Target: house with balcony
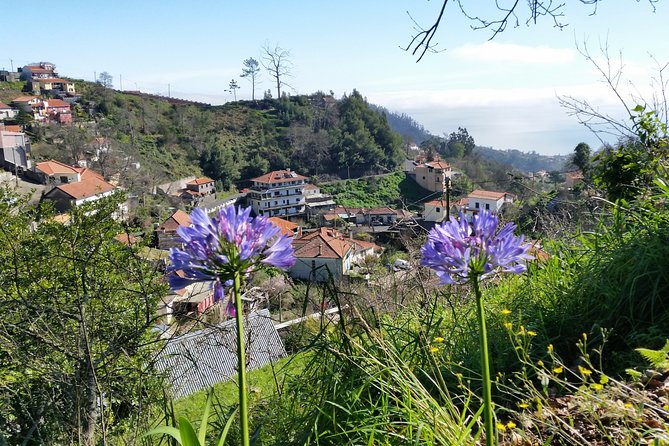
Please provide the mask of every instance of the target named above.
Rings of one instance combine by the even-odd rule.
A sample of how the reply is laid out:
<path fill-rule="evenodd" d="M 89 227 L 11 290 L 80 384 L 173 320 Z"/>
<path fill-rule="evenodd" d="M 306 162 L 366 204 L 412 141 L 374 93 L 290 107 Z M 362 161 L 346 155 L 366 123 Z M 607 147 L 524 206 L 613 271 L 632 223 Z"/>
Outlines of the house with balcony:
<path fill-rule="evenodd" d="M 29 80 L 29 86 L 34 94 L 57 93 L 61 93 L 73 95 L 76 93 L 74 82 L 56 77 L 51 77 L 49 78 L 34 78 Z"/>
<path fill-rule="evenodd" d="M 468 202 L 465 210 L 465 214 L 470 222 L 474 215 L 483 210 L 493 213 L 499 213 L 505 204 L 513 202 L 513 195 L 509 193 L 477 189 L 472 192 L 466 197 Z"/>
<path fill-rule="evenodd" d="M 306 200 L 304 192 L 305 187 L 308 183 L 309 178 L 301 175 L 289 169 L 270 172 L 252 179 L 252 185 L 249 189 L 247 199 L 256 215 L 263 215 L 269 217 L 277 217 L 288 218 L 305 215 L 306 209 Z"/>
<path fill-rule="evenodd" d="M 429 191 L 436 192 L 445 193 L 447 188 L 448 183 L 452 175 L 452 170 L 450 165 L 442 161 L 432 161 L 416 165 L 413 172 L 415 176 L 415 180 L 420 186 Z"/>
<path fill-rule="evenodd" d="M 56 68 L 55 64 L 48 62 L 40 62 L 23 66 L 22 68 L 19 68 L 20 75 L 20 79 L 23 80 L 30 81 L 34 79 L 41 79 L 56 78 L 59 76 L 55 70 Z"/>

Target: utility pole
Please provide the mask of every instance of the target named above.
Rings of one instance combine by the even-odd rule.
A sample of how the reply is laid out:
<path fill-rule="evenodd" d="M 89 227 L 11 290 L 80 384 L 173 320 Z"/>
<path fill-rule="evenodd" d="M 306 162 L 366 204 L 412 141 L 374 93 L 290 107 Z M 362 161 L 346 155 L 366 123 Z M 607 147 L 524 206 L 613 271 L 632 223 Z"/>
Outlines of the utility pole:
<path fill-rule="evenodd" d="M 93 82 L 97 82 L 97 72 L 94 71 L 94 77 Z"/>
<path fill-rule="evenodd" d="M 451 178 L 447 176 L 446 181 L 446 202 L 447 216 L 447 220 L 450 220 L 450 193 L 452 184 L 451 182 Z"/>
<path fill-rule="evenodd" d="M 11 72 L 14 72 L 13 63 L 13 59 L 10 58 L 11 70 Z"/>
<path fill-rule="evenodd" d="M 168 98 L 171 97 L 170 87 L 171 87 L 169 83 L 168 85 Z"/>
<path fill-rule="evenodd" d="M 122 74 L 119 75 L 120 85 L 120 91 L 123 91 L 122 78 Z"/>

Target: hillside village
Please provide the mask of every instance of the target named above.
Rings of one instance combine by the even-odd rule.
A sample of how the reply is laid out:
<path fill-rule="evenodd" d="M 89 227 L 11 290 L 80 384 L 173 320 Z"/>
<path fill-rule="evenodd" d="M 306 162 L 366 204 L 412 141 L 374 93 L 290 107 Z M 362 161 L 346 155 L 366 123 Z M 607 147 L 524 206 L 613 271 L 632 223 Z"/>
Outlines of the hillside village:
<path fill-rule="evenodd" d="M 471 222 L 482 210 L 499 217 L 502 222 L 514 220 L 529 243 L 527 266 L 536 273 L 552 261 L 551 236 L 557 222 L 568 226 L 573 209 L 587 213 L 599 209 L 583 203 L 593 194 L 588 175 L 571 163 L 559 171 L 524 171 L 479 156 L 472 147 L 440 137 L 418 142 L 393 134 L 379 139 L 389 143 L 358 147 L 359 152 L 375 149 L 383 164 L 367 158 L 355 166 L 344 157 L 360 155 L 348 146 L 342 152 L 319 141 L 326 127 L 351 145 L 351 135 L 342 136 L 346 115 L 333 113 L 339 102 L 327 94 L 224 106 L 210 114 L 212 106 L 134 93 L 126 93 L 60 76 L 54 63 L 42 62 L 21 67 L 17 72 L 0 72 L 0 94 L 16 96 L 0 103 L 0 146 L 4 171 L 0 173 L 5 198 L 1 205 L 12 206 L 27 193 L 21 212 L 30 218 L 30 228 L 57 223 L 61 229 L 75 228 L 82 216 L 93 217 L 110 205 L 109 217 L 117 224 L 112 243 L 158 276 L 160 299 L 152 303 L 144 319 L 163 347 L 155 356 L 155 369 L 166 375 L 171 398 L 187 398 L 235 376 L 233 319 L 222 302 L 215 299 L 215 281 L 194 282 L 180 289 L 167 289 L 170 274 L 185 278 L 184 270 L 169 272 L 171 248 L 185 248 L 177 228 L 193 226 L 191 211 L 199 208 L 212 217 L 228 206 L 251 207 L 253 217 L 265 217 L 291 240 L 296 262 L 283 275 L 275 271 L 249 273 L 242 300 L 253 337 L 248 354 L 249 370 L 270 366 L 297 351 L 306 343 L 294 333 L 315 330 L 311 324 L 335 324 L 359 298 L 374 317 L 399 310 L 406 295 L 419 299 L 439 289 L 438 276 L 421 266 L 419 247 L 431 229 L 454 216 Z M 235 157 L 256 142 L 241 139 L 256 131 L 240 115 L 264 118 L 259 133 L 268 142 L 274 124 L 279 145 L 259 148 L 245 159 Z M 184 126 L 175 134 L 149 110 L 153 108 Z M 385 115 L 364 115 L 378 132 L 386 131 Z M 124 117 L 127 128 L 112 121 L 130 103 L 139 114 Z M 360 94 L 353 94 L 349 105 L 369 112 Z M 440 342 L 423 339 L 432 354 L 443 350 Z M 230 141 L 248 144 L 235 152 Z M 186 123 L 190 119 L 200 127 L 194 132 Z M 220 133 L 212 136 L 206 120 Z M 183 146 L 193 147 L 190 152 L 176 153 Z M 520 334 L 535 333 L 521 325 Z M 468 136 L 464 128 L 455 137 Z M 441 340 L 441 332 L 429 336 Z"/>
<path fill-rule="evenodd" d="M 356 278 L 371 280 L 367 263 L 383 254 L 386 243 L 424 234 L 433 226 L 452 216 L 463 214 L 469 220 L 482 209 L 499 215 L 514 205 L 515 194 L 502 190 L 475 189 L 459 197 L 452 197 L 462 174 L 437 156 L 429 156 L 413 143 L 406 152 L 416 154 L 402 165 L 404 173 L 424 195 L 422 202 L 411 210 L 389 206 L 365 208 L 344 206 L 304 175 L 289 168 L 266 172 L 247 181 L 248 186 L 234 193 L 218 193 L 216 180 L 205 176 L 182 177 L 153 187 L 150 194 L 169 198 L 175 210 L 164 219 L 152 221 L 154 230 L 133 235 L 120 234 L 118 240 L 131 246 L 143 237 L 153 241 L 145 245 L 143 254 L 148 259 L 157 260 L 164 272 L 168 249 L 182 245 L 175 229 L 191 225 L 188 211 L 199 206 L 213 216 L 224 206 L 251 206 L 254 215 L 269 217 L 283 232 L 292 236 L 298 262 L 287 274 L 295 280 L 322 281 L 331 279 L 338 283 Z M 11 83 L 23 81 L 30 95 L 17 96 L 7 104 L 0 103 L 0 144 L 6 184 L 20 181 L 41 186 L 41 195 L 33 198 L 37 202 L 50 202 L 59 214 L 57 219 L 67 225 L 69 209 L 120 193 L 126 197 L 113 216 L 125 222 L 139 204 L 138 191 L 122 186 L 123 180 L 118 173 L 106 177 L 92 168 L 115 149 L 107 138 L 97 135 L 87 143 L 87 149 L 73 166 L 54 159 L 36 160 L 32 154 L 30 137 L 22 130 L 29 124 L 33 128 L 40 125 L 81 126 L 80 118 L 73 118 L 72 106 L 82 101 L 74 82 L 60 77 L 53 63 L 41 62 L 22 67 L 16 72 L 0 72 L 0 82 Z M 167 295 L 158 310 L 168 325 L 175 321 L 174 316 L 197 315 L 204 313 L 214 304 L 212 287 L 200 287 Z M 398 262 L 386 264 L 391 272 L 405 271 L 415 266 L 416 260 L 401 255 Z M 562 187 L 571 190 L 583 177 L 568 171 Z M 524 173 L 527 178 L 540 181 L 548 180 L 547 171 Z M 130 161 L 133 171 L 142 169 L 140 162 Z"/>

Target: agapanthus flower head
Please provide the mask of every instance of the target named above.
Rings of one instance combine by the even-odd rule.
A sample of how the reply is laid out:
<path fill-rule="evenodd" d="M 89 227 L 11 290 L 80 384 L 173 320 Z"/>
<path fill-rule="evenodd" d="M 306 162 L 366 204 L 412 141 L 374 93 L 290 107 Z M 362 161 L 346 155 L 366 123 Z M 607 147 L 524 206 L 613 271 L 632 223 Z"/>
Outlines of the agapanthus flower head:
<path fill-rule="evenodd" d="M 515 224 L 509 222 L 497 233 L 499 221 L 497 216 L 484 210 L 475 215 L 471 225 L 461 212 L 459 220 L 454 217 L 436 226 L 429 232 L 427 242 L 422 248 L 422 264 L 434 269 L 443 284 L 462 283 L 466 282 L 474 276 L 485 277 L 498 271 L 520 274 L 526 270 L 524 260 L 533 259 L 527 252 L 530 244 L 524 244 L 523 236 L 514 236 Z"/>
<path fill-rule="evenodd" d="M 280 233 L 280 229 L 264 216 L 250 218 L 251 208 L 237 208 L 229 206 L 220 210 L 217 217 L 211 218 L 203 210 L 196 208 L 190 214 L 192 226 L 188 227 L 180 226 L 176 231 L 184 243 L 184 249 L 172 248 L 169 255 L 172 264 L 168 269 L 168 276 L 170 287 L 175 290 L 183 288 L 193 282 L 204 281 L 214 281 L 214 300 L 222 300 L 225 286 L 230 286 L 236 274 L 244 275 L 263 265 L 269 265 L 285 270 L 291 267 L 295 262 L 291 239 Z"/>

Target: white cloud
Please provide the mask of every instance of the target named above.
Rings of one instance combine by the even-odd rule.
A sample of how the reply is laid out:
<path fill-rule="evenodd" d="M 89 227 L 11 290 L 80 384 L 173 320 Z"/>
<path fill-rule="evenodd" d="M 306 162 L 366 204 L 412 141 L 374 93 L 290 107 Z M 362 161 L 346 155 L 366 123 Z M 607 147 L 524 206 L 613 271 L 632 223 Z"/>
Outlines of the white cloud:
<path fill-rule="evenodd" d="M 466 44 L 453 50 L 452 53 L 455 57 L 466 60 L 489 62 L 507 62 L 537 64 L 562 64 L 572 62 L 575 58 L 576 52 L 571 49 L 554 48 L 542 46 L 538 47 L 489 41 L 481 44 Z"/>

